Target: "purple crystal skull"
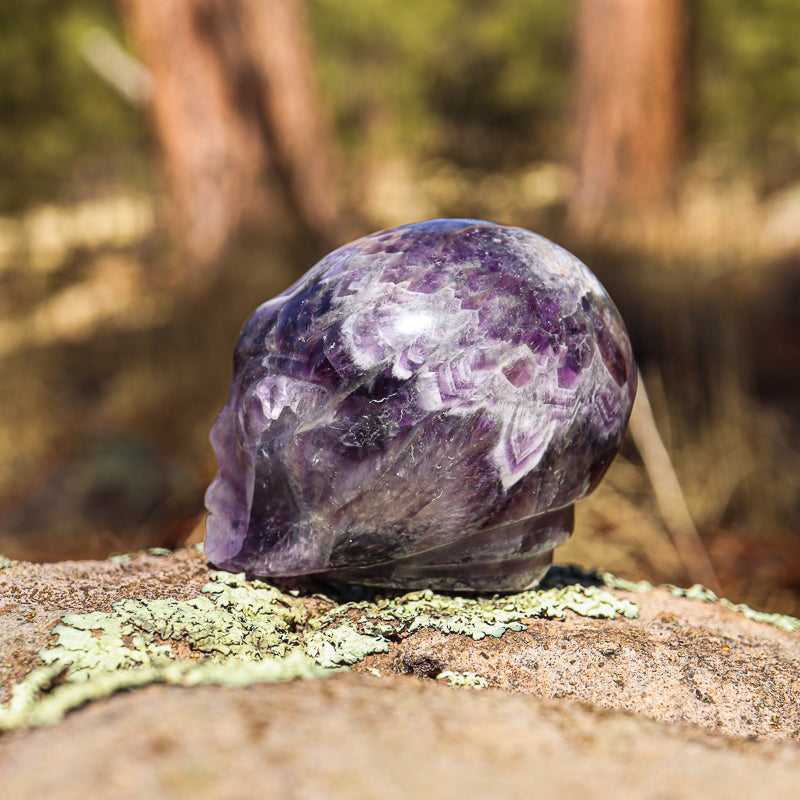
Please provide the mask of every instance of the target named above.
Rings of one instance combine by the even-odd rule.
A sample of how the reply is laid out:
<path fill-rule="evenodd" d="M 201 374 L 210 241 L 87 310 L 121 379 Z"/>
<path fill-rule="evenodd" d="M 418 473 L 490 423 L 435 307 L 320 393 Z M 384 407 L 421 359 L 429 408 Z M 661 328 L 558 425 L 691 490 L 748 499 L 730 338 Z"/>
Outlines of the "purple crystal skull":
<path fill-rule="evenodd" d="M 364 237 L 329 254 L 284 294 L 261 305 L 247 322 L 235 348 L 233 389 L 210 434 L 220 469 L 205 497 L 209 515 L 204 549 L 217 567 L 264 576 L 318 575 L 329 580 L 396 587 L 511 592 L 535 585 L 551 562 L 553 548 L 567 539 L 573 528 L 573 503 L 595 488 L 620 446 L 636 391 L 636 371 L 623 321 L 601 285 L 582 262 L 545 238 L 522 229 L 473 220 L 441 219 L 403 226 Z"/>

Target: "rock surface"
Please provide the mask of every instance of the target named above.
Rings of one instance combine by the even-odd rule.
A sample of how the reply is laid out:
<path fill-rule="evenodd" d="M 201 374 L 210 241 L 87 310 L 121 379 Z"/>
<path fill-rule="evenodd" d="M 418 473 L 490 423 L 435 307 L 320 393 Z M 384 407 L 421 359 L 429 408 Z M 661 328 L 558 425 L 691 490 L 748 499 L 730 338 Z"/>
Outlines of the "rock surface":
<path fill-rule="evenodd" d="M 696 796 L 699 786 L 706 797 L 792 796 L 800 766 L 800 634 L 750 619 L 732 608 L 673 595 L 666 589 L 633 592 L 607 586 L 550 588 L 540 614 L 564 614 L 562 619 L 533 618 L 533 598 L 526 598 L 529 617 L 519 617 L 522 600 L 482 605 L 429 595 L 337 606 L 305 584 L 292 597 L 267 588 L 256 591 L 280 604 L 282 639 L 258 638 L 270 652 L 306 646 L 306 653 L 339 653 L 336 636 L 347 639 L 352 672 L 377 671 L 382 677 L 344 673 L 274 685 L 228 686 L 153 686 L 90 703 L 54 726 L 11 731 L 0 737 L 2 797 L 195 797 L 228 796 L 295 797 L 529 797 L 531 793 L 572 795 L 607 786 L 619 797 Z M 233 580 L 216 584 L 201 553 L 188 547 L 171 555 L 138 554 L 122 562 L 79 562 L 44 565 L 17 563 L 0 569 L 0 701 L 7 704 L 13 687 L 42 664 L 38 651 L 64 649 L 64 636 L 51 633 L 66 612 L 62 631 L 79 619 L 105 620 L 131 600 L 173 603 L 171 608 L 225 605 L 227 596 L 251 590 Z M 193 670 L 210 651 L 198 649 L 196 633 L 185 620 L 179 632 L 140 624 L 126 639 L 149 638 L 153 653 L 171 645 L 170 661 Z M 451 688 L 445 684 L 489 687 L 489 691 Z M 614 619 L 581 616 L 599 610 Z M 790 617 L 772 620 L 792 628 Z M 309 644 L 325 634 L 315 651 Z"/>
<path fill-rule="evenodd" d="M 83 800 L 87 797 L 134 798 L 315 798 L 337 800 L 431 798 L 443 799 L 611 796 L 617 798 L 788 798 L 796 795 L 800 753 L 796 747 L 735 742 L 682 727 L 664 726 L 621 713 L 601 713 L 571 702 L 542 701 L 500 693 L 450 689 L 407 679 L 385 679 L 343 674 L 325 680 L 236 690 L 207 687 L 192 690 L 158 687 L 117 697 L 77 713 L 55 728 L 40 729 L 0 742 L 0 769 L 5 776 L 3 794 L 6 800 L 41 797 Z"/>

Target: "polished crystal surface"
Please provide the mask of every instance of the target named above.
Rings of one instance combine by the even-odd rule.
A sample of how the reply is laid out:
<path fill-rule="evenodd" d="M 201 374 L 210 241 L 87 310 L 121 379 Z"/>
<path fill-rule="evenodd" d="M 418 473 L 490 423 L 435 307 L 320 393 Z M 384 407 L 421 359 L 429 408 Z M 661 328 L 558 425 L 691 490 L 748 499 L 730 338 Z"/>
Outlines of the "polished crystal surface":
<path fill-rule="evenodd" d="M 233 388 L 210 434 L 220 469 L 205 498 L 209 511 L 205 547 L 209 560 L 219 567 L 266 577 L 314 574 L 333 580 L 377 585 L 482 591 L 511 591 L 534 585 L 548 568 L 554 547 L 567 539 L 573 529 L 573 503 L 595 488 L 617 451 L 625 431 L 636 388 L 636 371 L 623 321 L 601 285 L 584 264 L 551 241 L 523 229 L 472 220 L 440 219 L 400 227 L 364 237 L 329 254 L 286 292 L 260 306 L 245 325 L 235 349 Z"/>

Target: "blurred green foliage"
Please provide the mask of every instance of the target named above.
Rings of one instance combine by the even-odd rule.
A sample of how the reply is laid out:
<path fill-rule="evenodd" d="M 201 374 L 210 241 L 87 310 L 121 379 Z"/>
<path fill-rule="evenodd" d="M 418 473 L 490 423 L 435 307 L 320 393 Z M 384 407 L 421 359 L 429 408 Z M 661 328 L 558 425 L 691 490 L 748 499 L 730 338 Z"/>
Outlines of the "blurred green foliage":
<path fill-rule="evenodd" d="M 575 3 L 546 0 L 410 0 L 308 0 L 323 86 L 347 155 L 378 159 L 398 150 L 425 158 L 441 158 L 477 169 L 500 170 L 538 159 L 565 159 L 570 141 L 572 34 Z M 112 0 L 29 0 L 0 4 L 0 213 L 41 201 L 89 193 L 109 180 L 146 180 L 147 127 L 140 110 L 130 107 L 91 70 L 80 53 L 87 32 L 98 25 L 123 40 Z M 749 172 L 763 191 L 772 191 L 800 178 L 800 4 L 775 0 L 695 0 L 690 3 L 692 22 L 690 155 L 711 164 L 721 174 Z"/>
<path fill-rule="evenodd" d="M 5 212 L 36 202 L 84 192 L 90 193 L 112 173 L 131 179 L 134 163 L 141 169 L 145 147 L 141 112 L 129 106 L 93 73 L 80 53 L 84 37 L 94 26 L 119 31 L 112 0 L 28 0 L 0 3 L 0 211 Z"/>
<path fill-rule="evenodd" d="M 495 169 L 516 162 L 557 155 L 569 100 L 571 45 L 569 30 L 574 4 L 537 0 L 440 0 L 434 3 L 418 0 L 397 3 L 390 0 L 310 0 L 312 23 L 318 44 L 321 76 L 338 119 L 346 146 L 383 151 L 401 146 L 429 155 L 439 155 L 464 165 Z"/>
<path fill-rule="evenodd" d="M 708 153 L 724 171 L 749 170 L 760 190 L 768 192 L 800 180 L 800 3 L 780 0 L 697 0 L 690 3 L 693 15 L 694 41 L 694 89 L 692 102 L 693 143 L 698 153 Z"/>

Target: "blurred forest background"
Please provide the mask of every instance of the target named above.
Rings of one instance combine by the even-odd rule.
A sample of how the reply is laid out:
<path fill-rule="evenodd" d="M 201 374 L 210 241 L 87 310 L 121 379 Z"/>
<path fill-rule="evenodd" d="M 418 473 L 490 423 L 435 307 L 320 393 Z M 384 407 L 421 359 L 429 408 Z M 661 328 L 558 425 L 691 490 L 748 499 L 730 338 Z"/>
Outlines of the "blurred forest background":
<path fill-rule="evenodd" d="M 800 4 L 765 0 L 405 0 L 28 0 L 0 5 L 0 550 L 16 558 L 94 557 L 201 537 L 203 492 L 216 469 L 206 434 L 227 396 L 232 348 L 240 326 L 256 305 L 284 289 L 328 249 L 371 230 L 435 216 L 475 217 L 524 226 L 556 240 L 586 261 L 606 285 L 629 326 L 652 410 L 638 408 L 634 433 L 595 496 L 579 505 L 576 534 L 556 558 L 606 567 L 623 576 L 685 584 L 701 577 L 732 599 L 797 615 L 800 605 Z"/>

